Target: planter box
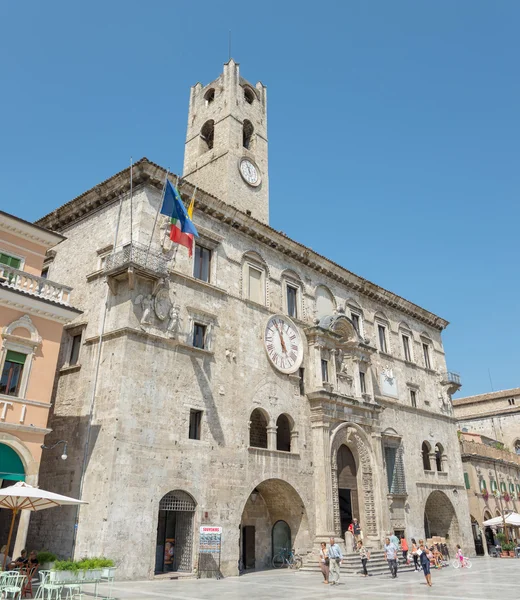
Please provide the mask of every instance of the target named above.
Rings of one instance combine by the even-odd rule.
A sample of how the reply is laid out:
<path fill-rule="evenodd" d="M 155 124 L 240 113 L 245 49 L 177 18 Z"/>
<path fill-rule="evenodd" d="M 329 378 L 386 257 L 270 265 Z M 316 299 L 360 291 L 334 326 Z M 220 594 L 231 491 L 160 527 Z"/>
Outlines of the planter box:
<path fill-rule="evenodd" d="M 65 571 L 51 571 L 50 576 L 50 581 L 53 582 L 72 581 L 76 581 L 80 582 L 84 580 L 98 580 L 102 578 L 103 569 L 94 569 L 92 570 Z"/>
<path fill-rule="evenodd" d="M 107 579 L 112 579 L 115 577 L 115 573 L 116 567 L 106 567 L 102 569 L 102 578 Z"/>
<path fill-rule="evenodd" d="M 53 561 L 54 562 L 49 562 L 43 563 L 40 565 L 40 569 L 43 570 L 52 570 L 54 567 L 55 562 Z"/>

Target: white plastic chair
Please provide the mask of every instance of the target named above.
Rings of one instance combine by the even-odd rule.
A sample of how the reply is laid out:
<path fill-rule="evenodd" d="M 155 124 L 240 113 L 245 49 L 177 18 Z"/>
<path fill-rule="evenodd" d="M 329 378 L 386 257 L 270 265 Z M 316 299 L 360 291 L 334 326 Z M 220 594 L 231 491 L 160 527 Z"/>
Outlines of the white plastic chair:
<path fill-rule="evenodd" d="M 61 593 L 62 585 L 58 583 L 52 582 L 51 583 L 50 576 L 51 571 L 43 570 L 39 572 L 40 578 L 40 582 L 36 598 L 39 598 L 51 600 L 59 600 Z"/>
<path fill-rule="evenodd" d="M 4 599 L 20 600 L 23 586 L 25 581 L 25 576 L 17 572 L 11 571 L 1 573 L 0 578 L 0 591 Z"/>

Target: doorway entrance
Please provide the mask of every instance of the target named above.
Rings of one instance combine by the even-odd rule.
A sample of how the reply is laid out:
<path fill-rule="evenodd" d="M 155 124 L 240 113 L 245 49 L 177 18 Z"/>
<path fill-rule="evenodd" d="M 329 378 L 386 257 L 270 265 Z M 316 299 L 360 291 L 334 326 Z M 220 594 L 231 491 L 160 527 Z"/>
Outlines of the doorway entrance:
<path fill-rule="evenodd" d="M 357 473 L 357 466 L 351 450 L 345 445 L 341 445 L 337 454 L 337 467 L 338 489 L 340 515 L 341 531 L 343 537 L 354 517 L 361 521 L 359 511 Z"/>
<path fill-rule="evenodd" d="M 289 526 L 284 520 L 279 520 L 274 524 L 272 531 L 272 556 L 275 557 L 281 550 L 286 549 L 290 551 L 292 548 L 291 535 L 291 531 Z"/>
<path fill-rule="evenodd" d="M 184 491 L 178 490 L 167 493 L 160 501 L 157 531 L 155 570 L 156 574 L 178 571 L 191 572 L 192 566 L 193 520 L 196 504 L 193 498 Z"/>
<path fill-rule="evenodd" d="M 256 564 L 255 543 L 255 526 L 244 526 L 242 530 L 242 558 L 244 569 L 254 569 Z"/>
<path fill-rule="evenodd" d="M 446 538 L 446 543 L 451 550 L 455 550 L 455 545 L 460 539 L 460 530 L 458 520 L 453 506 L 451 502 L 444 492 L 438 491 L 434 491 L 429 495 L 425 505 L 424 518 L 425 537 L 429 538 L 437 536 Z"/>

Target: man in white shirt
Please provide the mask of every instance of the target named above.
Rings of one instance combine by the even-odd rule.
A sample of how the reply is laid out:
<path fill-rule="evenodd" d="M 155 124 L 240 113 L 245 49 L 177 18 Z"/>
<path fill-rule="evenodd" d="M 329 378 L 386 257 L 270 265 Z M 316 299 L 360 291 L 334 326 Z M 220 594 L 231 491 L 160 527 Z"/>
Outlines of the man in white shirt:
<path fill-rule="evenodd" d="M 395 544 L 391 542 L 389 536 L 385 540 L 384 550 L 385 558 L 388 563 L 392 577 L 393 578 L 397 578 L 397 555 L 398 549 Z"/>
<path fill-rule="evenodd" d="M 332 586 L 339 581 L 340 573 L 340 566 L 342 562 L 343 558 L 342 552 L 338 544 L 336 544 L 332 536 L 330 539 L 330 544 L 328 552 L 329 560 L 329 568 L 330 572 L 329 577 L 329 582 Z"/>

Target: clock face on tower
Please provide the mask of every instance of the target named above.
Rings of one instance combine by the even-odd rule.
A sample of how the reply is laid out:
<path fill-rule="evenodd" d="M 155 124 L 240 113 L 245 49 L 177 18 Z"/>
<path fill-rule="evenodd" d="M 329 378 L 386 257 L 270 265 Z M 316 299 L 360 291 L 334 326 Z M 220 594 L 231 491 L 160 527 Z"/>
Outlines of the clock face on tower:
<path fill-rule="evenodd" d="M 288 317 L 281 315 L 275 315 L 270 318 L 266 325 L 264 336 L 264 344 L 267 355 L 273 366 L 283 373 L 292 373 L 298 370 L 303 360 L 303 345 L 302 338 L 297 328 L 294 324 Z"/>
<path fill-rule="evenodd" d="M 245 182 L 254 187 L 258 186 L 261 182 L 259 170 L 257 166 L 249 159 L 245 158 L 241 158 L 239 163 L 239 167 L 240 173 Z"/>

